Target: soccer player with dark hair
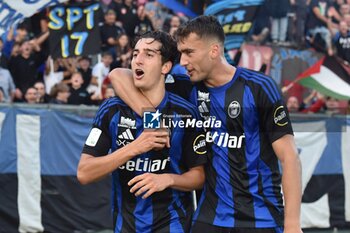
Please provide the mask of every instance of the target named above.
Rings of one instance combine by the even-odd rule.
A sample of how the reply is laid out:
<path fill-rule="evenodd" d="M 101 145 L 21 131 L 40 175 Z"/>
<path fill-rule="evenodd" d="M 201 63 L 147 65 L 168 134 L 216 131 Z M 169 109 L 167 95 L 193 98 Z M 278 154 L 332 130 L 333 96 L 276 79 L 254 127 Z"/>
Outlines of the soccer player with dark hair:
<path fill-rule="evenodd" d="M 174 116 L 174 120 L 186 122 L 200 119 L 196 107 L 180 97 L 165 90 L 165 75 L 169 72 L 178 53 L 175 40 L 166 33 L 157 31 L 146 33 L 137 38 L 132 57 L 132 67 L 133 85 L 141 91 L 157 111 L 149 113 L 142 118 L 117 97 L 110 98 L 101 105 L 94 120 L 92 129 L 86 141 L 78 167 L 77 178 L 83 184 L 93 182 L 111 173 L 113 178 L 112 188 L 113 200 L 112 207 L 114 215 L 114 232 L 130 233 L 135 232 L 142 233 L 146 232 L 163 233 L 182 233 L 189 232 L 193 211 L 192 195 L 190 191 L 202 188 L 205 178 L 203 164 L 207 162 L 205 136 L 199 127 L 185 128 L 178 124 L 172 124 L 158 128 L 166 116 Z M 146 129 L 152 126 L 159 129 Z M 107 155 L 110 148 L 113 152 Z"/>
<path fill-rule="evenodd" d="M 292 128 L 287 109 L 277 86 L 273 80 L 263 74 L 243 68 L 230 65 L 224 57 L 224 42 L 225 36 L 222 27 L 214 16 L 200 16 L 187 22 L 178 29 L 176 36 L 178 49 L 181 53 L 180 64 L 186 67 L 189 76 L 194 85 L 190 94 L 190 99 L 198 108 L 203 119 L 214 118 L 222 122 L 222 127 L 209 129 L 206 134 L 206 140 L 210 146 L 212 152 L 209 156 L 209 164 L 206 168 L 206 182 L 194 218 L 191 232 L 232 233 L 240 232 L 249 233 L 255 232 L 264 233 L 271 232 L 300 233 L 301 177 L 301 167 L 294 140 Z M 145 106 L 151 106 L 145 98 L 130 83 L 130 76 L 126 70 L 114 70 L 110 77 L 113 85 L 120 97 L 128 103 L 137 112 L 142 112 Z M 284 204 L 281 189 L 281 183 L 283 188 Z M 283 172 L 280 174 L 279 161 Z"/>

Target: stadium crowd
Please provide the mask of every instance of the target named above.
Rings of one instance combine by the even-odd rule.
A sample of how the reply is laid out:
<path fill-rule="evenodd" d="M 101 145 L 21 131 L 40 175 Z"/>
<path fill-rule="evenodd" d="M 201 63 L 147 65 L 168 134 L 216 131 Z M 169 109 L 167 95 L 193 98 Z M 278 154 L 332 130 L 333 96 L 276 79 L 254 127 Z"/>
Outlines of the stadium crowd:
<path fill-rule="evenodd" d="M 10 103 L 15 102 L 25 102 L 29 104 L 44 103 L 84 105 L 98 105 L 103 100 L 115 95 L 114 91 L 109 82 L 108 73 L 116 67 L 129 67 L 131 59 L 131 43 L 136 35 L 150 30 L 159 29 L 173 34 L 180 24 L 188 20 L 185 14 L 174 12 L 155 0 L 100 0 L 100 15 L 101 51 L 100 56 L 84 56 L 80 57 L 54 60 L 49 56 L 49 46 L 48 9 L 34 15 L 3 35 L 0 41 L 0 102 Z M 350 61 L 350 0 L 266 0 L 257 14 L 253 28 L 247 40 L 255 44 L 267 44 L 275 46 L 284 46 L 300 49 L 312 49 L 341 59 L 347 65 Z M 339 113 L 343 112 L 338 100 L 324 96 L 310 89 L 310 94 L 300 104 L 297 98 L 290 96 L 286 100 L 290 112 L 322 112 Z M 206 6 L 216 1 L 204 0 L 199 1 L 177 0 L 192 9 L 196 14 L 202 14 Z M 173 69 L 172 73 L 183 73 L 187 72 L 177 64 Z M 72 2 L 82 2 L 82 0 L 69 1 Z"/>

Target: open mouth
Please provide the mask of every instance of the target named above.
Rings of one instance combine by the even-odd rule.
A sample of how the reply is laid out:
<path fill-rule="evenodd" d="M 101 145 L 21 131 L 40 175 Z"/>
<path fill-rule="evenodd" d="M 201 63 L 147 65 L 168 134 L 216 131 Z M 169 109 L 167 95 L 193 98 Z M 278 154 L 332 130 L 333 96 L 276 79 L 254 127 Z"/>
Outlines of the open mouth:
<path fill-rule="evenodd" d="M 192 75 L 194 71 L 192 68 L 191 70 L 187 70 L 187 74 L 190 76 L 192 76 Z"/>
<path fill-rule="evenodd" d="M 144 75 L 144 71 L 140 69 L 136 69 L 135 71 L 135 75 L 137 79 L 141 79 Z"/>

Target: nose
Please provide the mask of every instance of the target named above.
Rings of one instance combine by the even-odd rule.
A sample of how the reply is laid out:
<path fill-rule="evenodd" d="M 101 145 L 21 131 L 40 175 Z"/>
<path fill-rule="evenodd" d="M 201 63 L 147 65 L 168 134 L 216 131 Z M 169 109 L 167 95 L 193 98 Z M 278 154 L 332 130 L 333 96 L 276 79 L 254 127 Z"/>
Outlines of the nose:
<path fill-rule="evenodd" d="M 144 63 L 143 62 L 143 57 L 141 53 L 138 53 L 137 55 L 133 57 L 134 62 L 139 65 L 140 64 Z"/>
<path fill-rule="evenodd" d="M 183 66 L 187 66 L 188 64 L 188 60 L 186 56 L 187 55 L 181 54 L 180 59 L 180 65 Z"/>

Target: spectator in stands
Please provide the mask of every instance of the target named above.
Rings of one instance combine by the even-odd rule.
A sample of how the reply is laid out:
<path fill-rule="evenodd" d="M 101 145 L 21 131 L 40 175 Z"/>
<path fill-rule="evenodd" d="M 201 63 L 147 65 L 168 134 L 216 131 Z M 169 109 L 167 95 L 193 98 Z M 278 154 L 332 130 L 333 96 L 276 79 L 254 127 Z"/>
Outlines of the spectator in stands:
<path fill-rule="evenodd" d="M 349 63 L 350 63 L 350 31 L 345 21 L 341 21 L 339 24 L 339 32 L 337 32 L 333 39 L 334 44 L 337 50 L 337 55 L 344 60 Z"/>
<path fill-rule="evenodd" d="M 1 86 L 0 88 L 0 103 L 4 103 L 5 102 L 4 99 L 4 92 Z"/>
<path fill-rule="evenodd" d="M 343 15 L 345 16 L 343 17 L 345 22 L 347 23 L 349 29 L 350 27 L 350 14 L 345 14 L 347 15 Z"/>
<path fill-rule="evenodd" d="M 287 14 L 289 11 L 290 5 L 289 0 L 267 0 L 267 3 L 270 11 L 270 15 L 272 19 L 271 31 L 271 35 L 273 43 L 278 43 L 283 44 L 286 40 L 288 23 L 288 19 Z"/>
<path fill-rule="evenodd" d="M 270 22 L 268 10 L 268 5 L 265 1 L 261 7 L 259 7 L 254 23 L 253 28 L 251 32 L 251 40 L 255 43 L 260 44 L 264 44 L 267 40 L 269 38 L 270 28 Z"/>
<path fill-rule="evenodd" d="M 41 81 L 37 81 L 34 85 L 34 87 L 37 91 L 37 103 L 49 103 L 50 99 L 50 96 L 46 93 L 45 88 L 45 84 Z"/>
<path fill-rule="evenodd" d="M 13 101 L 16 93 L 16 88 L 10 72 L 6 69 L 5 69 L 0 66 L 0 87 L 2 88 L 3 94 L 3 102 L 7 102 L 8 103 Z"/>
<path fill-rule="evenodd" d="M 323 49 L 319 43 L 314 41 L 318 33 L 324 41 L 326 46 L 326 51 L 330 56 L 333 55 L 333 52 L 331 40 L 331 34 L 327 27 L 329 20 L 328 11 L 331 5 L 329 1 L 327 0 L 311 0 L 309 7 L 309 11 L 310 11 L 306 27 L 308 36 L 310 36 L 310 42 L 315 48 L 319 50 L 323 50 Z"/>
<path fill-rule="evenodd" d="M 161 29 L 165 20 L 168 16 L 168 14 L 167 12 L 160 3 L 156 0 L 152 1 L 148 1 L 145 6 L 145 9 L 146 13 L 151 20 L 154 28 L 157 30 Z"/>
<path fill-rule="evenodd" d="M 7 69 L 8 67 L 8 60 L 9 60 L 7 56 L 2 52 L 3 47 L 4 47 L 3 41 L 0 37 L 0 67 Z"/>
<path fill-rule="evenodd" d="M 25 95 L 25 102 L 29 104 L 36 104 L 37 102 L 38 95 L 37 91 L 34 87 L 30 87 L 26 90 Z"/>
<path fill-rule="evenodd" d="M 300 106 L 298 98 L 294 96 L 290 96 L 288 99 L 286 104 L 288 109 L 290 113 L 295 113 L 299 112 L 300 108 Z"/>
<path fill-rule="evenodd" d="M 133 0 L 123 0 L 123 4 L 116 8 L 116 12 L 122 24 L 125 31 L 130 38 L 134 38 L 135 34 L 134 35 L 135 29 L 135 28 L 138 22 L 137 9 L 136 5 L 134 5 Z"/>
<path fill-rule="evenodd" d="M 38 79 L 38 69 L 40 65 L 44 63 L 45 58 L 41 52 L 40 54 L 40 47 L 32 41 L 26 41 L 21 44 L 20 50 L 20 54 L 15 57 L 11 57 L 9 61 L 9 69 L 10 71 L 17 89 L 16 93 L 16 99 L 19 100 L 22 98 L 22 95 L 28 88 L 33 86 Z M 33 49 L 36 51 L 33 53 Z"/>
<path fill-rule="evenodd" d="M 91 104 L 91 94 L 88 93 L 86 89 L 82 86 L 84 81 L 81 73 L 77 72 L 76 72 L 72 74 L 71 78 L 70 91 L 70 95 L 68 99 L 68 104 L 77 105 L 82 105 L 80 104 L 89 105 Z"/>
<path fill-rule="evenodd" d="M 102 51 L 108 51 L 112 52 L 113 49 L 116 44 L 116 39 L 120 34 L 124 32 L 123 28 L 117 25 L 116 18 L 116 14 L 114 10 L 111 9 L 106 12 L 105 17 L 105 21 L 100 28 L 101 39 L 102 43 L 101 48 Z"/>
<path fill-rule="evenodd" d="M 2 52 L 6 55 L 4 56 L 10 57 L 14 44 L 17 43 L 21 44 L 25 41 L 28 40 L 28 32 L 26 28 L 22 25 L 18 25 L 15 31 L 14 31 L 13 27 L 11 27 L 7 34 L 6 41 L 4 41 L 4 47 Z"/>
<path fill-rule="evenodd" d="M 62 82 L 61 83 L 55 84 L 52 88 L 50 93 L 50 97 L 51 97 L 50 103 L 55 104 L 67 104 L 70 93 L 68 85 Z"/>
<path fill-rule="evenodd" d="M 96 99 L 102 99 L 102 86 L 105 80 L 108 76 L 108 74 L 110 70 L 110 66 L 113 61 L 113 57 L 111 53 L 109 52 L 103 52 L 101 62 L 97 63 L 93 68 L 92 73 L 92 78 L 90 84 L 87 89 L 87 90 L 90 94 L 93 93 L 93 98 Z"/>
<path fill-rule="evenodd" d="M 20 54 L 20 50 L 21 44 L 19 43 L 15 43 L 12 48 L 11 55 L 10 53 L 10 58 L 18 56 Z"/>
<path fill-rule="evenodd" d="M 82 86 L 85 90 L 89 85 L 91 81 L 92 77 L 92 68 L 90 67 L 91 63 L 91 59 L 90 58 L 86 56 L 83 56 L 78 59 L 78 64 L 77 71 L 81 73 L 82 76 L 84 81 L 82 85 Z"/>
<path fill-rule="evenodd" d="M 163 25 L 163 30 L 167 32 L 171 35 L 174 36 L 175 33 L 177 29 L 178 29 L 182 22 L 181 23 L 181 18 L 177 15 L 173 15 L 168 19 L 170 20 L 166 20 Z"/>
<path fill-rule="evenodd" d="M 296 43 L 296 45 L 303 48 L 305 45 L 305 26 L 307 18 L 308 12 L 308 1 L 310 0 L 293 0 L 295 1 L 291 1 L 291 9 L 293 13 L 293 24 L 290 26 L 293 26 L 293 32 L 291 40 Z"/>
<path fill-rule="evenodd" d="M 104 97 L 104 99 L 111 98 L 111 97 L 115 97 L 116 95 L 116 94 L 113 87 L 110 85 L 108 85 L 105 92 Z"/>
<path fill-rule="evenodd" d="M 335 98 L 331 97 L 327 97 L 325 98 L 324 113 L 329 114 L 340 114 L 341 112 L 339 101 Z"/>
<path fill-rule="evenodd" d="M 323 110 L 324 108 L 325 103 L 325 99 L 324 95 L 320 93 L 315 90 L 313 90 L 310 94 L 310 95 L 306 97 L 300 107 L 301 112 L 304 113 L 317 113 Z"/>
<path fill-rule="evenodd" d="M 132 51 L 131 47 L 130 46 L 129 38 L 127 34 L 123 33 L 117 38 L 117 43 L 115 47 L 115 51 L 116 57 L 113 63 L 112 68 L 121 67 L 125 68 L 129 68 L 131 59 Z"/>
<path fill-rule="evenodd" d="M 140 35 L 148 31 L 153 31 L 154 29 L 154 28 L 151 21 L 145 11 L 145 9 L 144 5 L 139 5 L 137 9 L 138 21 L 135 27 L 135 31 L 134 34 L 136 35 Z"/>

